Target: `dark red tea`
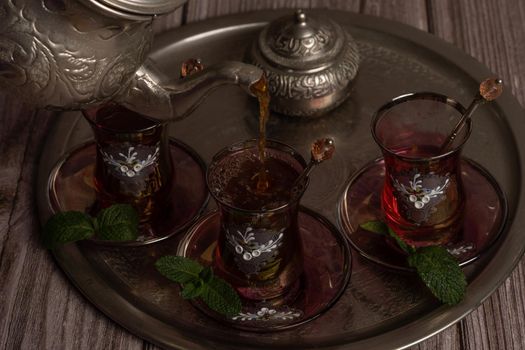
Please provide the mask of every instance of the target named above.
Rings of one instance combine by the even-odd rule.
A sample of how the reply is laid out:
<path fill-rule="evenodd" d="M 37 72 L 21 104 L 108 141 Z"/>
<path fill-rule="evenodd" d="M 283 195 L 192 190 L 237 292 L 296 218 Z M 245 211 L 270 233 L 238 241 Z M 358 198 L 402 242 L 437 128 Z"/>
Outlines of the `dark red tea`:
<path fill-rule="evenodd" d="M 388 225 L 406 242 L 415 246 L 420 246 L 432 244 L 444 244 L 454 240 L 461 228 L 464 202 L 462 192 L 460 167 L 457 165 L 459 153 L 454 153 L 448 156 L 435 158 L 439 153 L 439 146 L 418 145 L 393 151 L 395 155 L 385 154 L 385 183 L 382 195 L 382 204 Z"/>
<path fill-rule="evenodd" d="M 445 150 L 442 146 L 464 114 L 465 108 L 456 101 L 444 95 L 427 92 L 405 94 L 393 99 L 381 107 L 374 116 L 372 123 L 372 136 L 381 149 L 385 160 L 385 181 L 382 196 L 382 204 L 387 223 L 408 243 L 417 246 L 442 245 L 452 241 L 459 237 L 464 209 L 464 196 L 461 181 L 460 158 L 461 151 L 470 134 L 471 126 L 470 121 L 459 131 L 454 140 Z"/>
<path fill-rule="evenodd" d="M 134 206 L 140 215 L 142 223 L 150 220 L 158 207 L 162 207 L 168 193 L 172 175 L 171 157 L 167 151 L 167 139 L 164 135 L 163 125 L 121 106 L 111 105 L 98 110 L 85 113 L 94 131 L 97 143 L 97 161 L 95 175 L 95 182 L 99 197 L 100 204 L 103 208 L 116 203 L 128 203 Z"/>
<path fill-rule="evenodd" d="M 268 186 L 263 193 L 258 187 L 261 165 L 255 143 L 253 147 L 235 152 L 212 164 L 208 177 L 210 189 L 218 202 L 221 215 L 221 229 L 219 242 L 215 254 L 216 272 L 228 280 L 244 298 L 257 300 L 270 299 L 282 296 L 298 285 L 302 265 L 301 260 L 302 254 L 297 222 L 298 204 L 301 194 L 291 194 L 291 188 L 304 166 L 290 155 L 284 152 L 267 148 L 264 166 Z"/>
<path fill-rule="evenodd" d="M 240 165 L 237 174 L 228 181 L 224 189 L 223 198 L 231 206 L 245 210 L 251 210 L 264 211 L 278 208 L 290 202 L 291 193 L 290 189 L 295 180 L 299 175 L 296 169 L 292 167 L 282 160 L 270 157 L 266 159 L 264 165 L 256 158 L 245 159 Z M 268 186 L 263 193 L 258 187 L 261 167 L 264 167 L 265 176 L 268 182 Z"/>

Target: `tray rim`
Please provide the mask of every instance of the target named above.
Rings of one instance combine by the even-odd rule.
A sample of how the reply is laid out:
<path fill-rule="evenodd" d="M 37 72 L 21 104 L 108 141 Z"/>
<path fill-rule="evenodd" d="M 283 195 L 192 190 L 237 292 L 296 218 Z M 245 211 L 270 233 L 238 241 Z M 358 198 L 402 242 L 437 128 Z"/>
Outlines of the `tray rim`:
<path fill-rule="evenodd" d="M 463 318 L 477 307 L 497 289 L 514 269 L 525 251 L 524 234 L 512 228 L 525 226 L 525 216 L 517 217 L 516 215 L 524 205 L 525 187 L 520 183 L 519 194 L 515 210 L 510 209 L 509 214 L 510 219 L 501 241 L 496 246 L 492 257 L 469 285 L 467 295 L 464 301 L 455 307 L 440 307 L 415 321 L 376 336 L 337 346 L 329 345 L 323 348 L 347 348 L 358 349 L 364 347 L 379 349 L 406 348 L 431 337 Z M 131 332 L 159 346 L 181 349 L 205 349 L 212 344 L 201 338 L 197 339 L 148 315 L 140 310 L 123 297 L 115 293 L 120 305 L 127 308 L 127 316 L 120 308 L 116 314 L 114 304 L 110 306 L 104 304 L 104 298 L 101 299 L 100 288 L 115 292 L 98 276 L 87 277 L 75 275 L 71 257 L 74 257 L 77 262 L 89 265 L 86 260 L 79 252 L 76 243 L 54 251 L 54 256 L 63 271 L 86 298 L 107 316 Z M 314 10 L 323 13 L 339 13 L 352 22 L 352 26 L 384 32 L 411 42 L 451 62 L 474 80 L 479 80 L 491 75 L 490 71 L 482 64 L 458 48 L 433 35 L 404 24 L 381 18 L 339 10 Z M 280 15 L 287 14 L 290 9 L 268 11 L 260 11 L 224 16 L 190 24 L 161 34 L 155 39 L 150 56 L 161 55 L 163 50 L 175 42 L 179 44 L 187 40 L 194 40 L 197 35 L 211 35 L 218 31 L 225 32 L 243 27 L 257 27 Z M 508 124 L 525 131 L 525 119 L 517 117 L 524 114 L 523 108 L 507 90 L 495 103 L 505 117 Z M 43 181 L 47 181 L 47 169 L 49 165 L 42 161 L 46 152 L 44 151 L 40 160 L 37 193 L 39 212 L 42 223 L 50 214 L 42 204 L 47 200 L 41 190 Z M 525 140 L 520 142 L 514 138 L 519 165 L 519 173 L 522 174 L 525 161 Z M 147 321 L 155 325 L 155 332 L 145 332 L 141 325 Z M 503 254 L 514 257 L 503 264 L 498 265 L 497 257 Z M 139 325 L 130 325 L 129 317 L 138 315 L 142 318 Z M 487 274 L 492 275 L 490 286 L 480 278 Z M 55 128 L 50 131 L 46 144 L 49 142 L 49 135 L 57 132 Z M 224 21 L 228 21 L 229 25 L 224 27 Z M 166 330 L 171 336 L 166 338 Z M 57 121 L 54 126 L 61 127 Z M 95 295 L 88 292 L 95 290 Z M 503 248 L 509 248 L 503 253 Z"/>

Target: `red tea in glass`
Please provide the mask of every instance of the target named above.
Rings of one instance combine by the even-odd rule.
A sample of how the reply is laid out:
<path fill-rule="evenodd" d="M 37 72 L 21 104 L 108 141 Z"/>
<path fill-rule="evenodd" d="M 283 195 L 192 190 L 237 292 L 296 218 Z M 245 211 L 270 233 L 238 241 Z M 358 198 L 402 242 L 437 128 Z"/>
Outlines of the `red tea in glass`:
<path fill-rule="evenodd" d="M 460 131 L 453 143 L 445 152 L 441 149 L 448 136 L 464 112 L 464 108 L 457 102 L 442 95 L 431 93 L 416 93 L 399 97 L 382 107 L 376 114 L 372 124 L 372 132 L 375 140 L 381 148 L 385 161 L 385 179 L 382 196 L 382 206 L 386 222 L 404 241 L 417 247 L 431 245 L 441 245 L 457 240 L 461 229 L 464 209 L 464 194 L 461 180 L 460 157 L 461 149 L 470 134 L 471 127 L 470 122 Z"/>
<path fill-rule="evenodd" d="M 264 172 L 265 180 L 268 186 L 262 190 L 258 185 L 261 174 L 261 163 L 257 146 L 257 139 L 236 144 L 218 153 L 213 159 L 208 171 L 207 181 L 211 193 L 217 201 L 221 217 L 221 229 L 214 260 L 215 272 L 233 285 L 244 298 L 255 300 L 265 300 L 281 297 L 298 288 L 299 279 L 302 272 L 302 253 L 297 220 L 299 201 L 303 192 L 298 193 L 291 191 L 292 186 L 306 165 L 303 159 L 290 147 L 278 142 L 267 140 L 265 151 Z"/>
<path fill-rule="evenodd" d="M 94 132 L 97 146 L 97 158 L 95 174 L 95 182 L 100 207 L 106 207 L 116 203 L 130 203 L 138 212 L 143 223 L 151 220 L 165 203 L 169 194 L 173 171 L 165 125 L 118 105 L 111 104 L 98 108 L 84 111 L 84 116 L 89 122 Z"/>

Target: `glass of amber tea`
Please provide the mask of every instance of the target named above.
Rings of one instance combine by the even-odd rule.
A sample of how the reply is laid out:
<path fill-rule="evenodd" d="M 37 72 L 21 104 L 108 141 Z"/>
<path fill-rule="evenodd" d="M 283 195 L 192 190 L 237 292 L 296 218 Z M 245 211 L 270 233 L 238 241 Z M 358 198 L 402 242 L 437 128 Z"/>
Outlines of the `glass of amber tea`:
<path fill-rule="evenodd" d="M 459 236 L 462 225 L 465 198 L 461 178 L 460 159 L 461 151 L 471 132 L 470 121 L 460 130 L 451 145 L 443 147 L 465 110 L 460 103 L 443 95 L 432 93 L 414 93 L 397 97 L 379 109 L 372 122 L 372 135 L 384 154 L 385 176 L 381 202 L 386 222 L 404 241 L 417 247 L 432 245 L 440 245 L 455 241 Z"/>
<path fill-rule="evenodd" d="M 130 203 L 139 213 L 141 223 L 145 223 L 155 218 L 168 199 L 173 175 L 173 169 L 165 124 L 150 119 L 142 115 L 115 104 L 103 105 L 105 106 L 84 110 L 83 112 L 94 133 L 96 142 L 96 162 L 94 179 L 98 198 L 97 209 L 104 208 L 116 203 Z"/>
<path fill-rule="evenodd" d="M 218 243 L 214 253 L 214 269 L 217 274 L 230 282 L 242 297 L 252 300 L 270 300 L 279 297 L 289 301 L 300 289 L 300 279 L 302 272 L 302 250 L 298 226 L 298 216 L 299 202 L 307 185 L 300 186 L 300 190 L 293 190 L 295 181 L 306 166 L 304 159 L 292 148 L 276 141 L 267 140 L 264 150 L 264 164 L 260 159 L 257 139 L 235 144 L 221 151 L 214 156 L 207 173 L 207 181 L 210 192 L 217 202 L 221 222 Z M 260 180 L 266 182 L 262 187 Z"/>

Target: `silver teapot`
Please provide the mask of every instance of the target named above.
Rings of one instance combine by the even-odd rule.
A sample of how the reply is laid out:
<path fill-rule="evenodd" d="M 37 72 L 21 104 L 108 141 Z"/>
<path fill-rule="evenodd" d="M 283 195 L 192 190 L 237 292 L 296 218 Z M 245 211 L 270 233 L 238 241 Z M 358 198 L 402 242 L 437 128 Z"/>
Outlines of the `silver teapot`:
<path fill-rule="evenodd" d="M 110 100 L 120 103 L 131 109 L 158 119 L 177 119 L 185 117 L 202 99 L 210 89 L 225 83 L 239 84 L 250 93 L 250 87 L 261 78 L 262 72 L 259 68 L 239 62 L 226 62 L 205 69 L 183 79 L 168 79 L 158 72 L 153 62 L 146 59 L 152 40 L 152 22 L 155 15 L 169 12 L 184 4 L 184 0 L 0 0 L 0 88 L 21 98 L 40 108 L 63 110 L 81 109 L 105 103 Z"/>

